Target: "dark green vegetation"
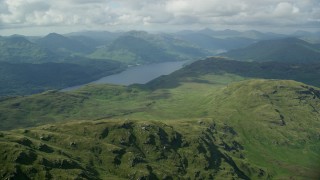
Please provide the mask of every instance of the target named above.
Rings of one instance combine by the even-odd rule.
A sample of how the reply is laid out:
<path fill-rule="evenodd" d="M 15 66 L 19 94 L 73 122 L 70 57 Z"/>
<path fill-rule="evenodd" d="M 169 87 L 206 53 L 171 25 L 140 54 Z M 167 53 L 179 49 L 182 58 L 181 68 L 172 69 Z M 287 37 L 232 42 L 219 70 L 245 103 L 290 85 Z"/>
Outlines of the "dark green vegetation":
<path fill-rule="evenodd" d="M 19 36 L 13 36 L 9 37 L 0 37 L 0 60 L 1 62 L 22 63 L 38 63 L 55 61 L 58 58 L 53 53 L 41 47 L 36 44 L 32 43 L 23 37 Z"/>
<path fill-rule="evenodd" d="M 305 83 L 311 85 L 315 86 L 320 87 L 320 79 L 316 77 L 320 77 L 320 62 L 318 63 L 303 64 L 299 63 L 271 62 L 246 62 L 213 57 L 205 60 L 196 61 L 193 64 L 173 73 L 168 77 L 164 76 L 154 80 L 147 85 L 152 88 L 169 87 L 177 87 L 181 81 L 189 79 L 193 79 L 195 82 L 200 77 L 199 81 L 202 81 L 201 77 L 210 74 L 222 75 L 225 74 L 231 74 L 247 78 L 279 79 L 293 80 Z"/>
<path fill-rule="evenodd" d="M 234 49 L 243 48 L 252 44 L 258 41 L 270 39 L 273 39 L 287 37 L 283 35 L 271 33 L 264 33 L 252 30 L 250 31 L 238 32 L 240 31 L 229 30 L 217 31 L 209 29 L 205 29 L 198 31 L 182 31 L 174 34 L 179 38 L 196 45 L 211 52 L 212 54 L 216 54 Z M 304 37 L 303 35 L 298 37 Z"/>
<path fill-rule="evenodd" d="M 204 29 L 199 31 L 184 31 L 172 34 L 153 34 L 141 31 L 117 32 L 118 33 L 106 32 L 88 32 L 72 33 L 65 35 L 61 35 L 52 33 L 44 37 L 25 37 L 17 35 L 6 37 L 0 37 L 0 62 L 7 62 L 1 67 L 0 96 L 5 95 L 20 95 L 36 93 L 44 90 L 65 88 L 69 85 L 80 85 L 124 69 L 124 66 L 130 65 L 154 63 L 168 61 L 194 60 L 226 51 L 227 50 L 233 50 L 225 55 L 236 59 L 250 61 L 273 61 L 307 63 L 319 61 L 319 44 L 311 44 L 301 40 L 292 38 L 279 40 L 271 40 L 254 43 L 261 40 L 285 37 L 284 35 L 269 33 L 263 33 L 256 31 L 248 31 L 242 32 L 230 30 L 219 31 L 215 31 L 208 29 Z M 297 32 L 294 36 L 307 40 L 317 35 L 316 33 Z M 118 61 L 124 65 L 117 65 L 112 61 Z M 249 47 L 238 50 L 231 49 L 242 48 L 249 45 Z M 44 77 L 47 77 L 47 82 L 43 83 Z M 298 78 L 291 78 L 300 81 L 300 74 Z M 63 72 L 65 79 L 61 79 L 63 75 L 59 72 Z M 67 68 L 73 69 L 68 73 Z M 53 66 L 52 70 L 47 67 Z M 90 65 L 93 61 L 95 65 Z M 18 64 L 15 68 L 13 64 Z M 105 73 L 101 73 L 104 69 Z M 301 81 L 309 83 L 308 81 Z"/>
<path fill-rule="evenodd" d="M 199 33 L 189 33 L 187 34 L 182 34 L 177 36 L 180 37 L 180 38 L 190 42 L 194 43 L 200 47 L 203 48 L 207 49 L 213 52 L 225 51 L 242 47 L 245 47 L 255 42 L 255 40 L 253 39 L 246 38 L 242 37 L 224 38 L 225 39 L 212 37 L 208 35 Z"/>
<path fill-rule="evenodd" d="M 232 50 L 226 53 L 220 55 L 240 60 L 249 61 L 258 61 L 262 62 L 269 61 L 290 62 L 301 63 L 309 63 L 320 62 L 320 49 L 318 46 L 296 38 L 284 38 L 286 39 L 269 40 L 261 41 L 245 48 L 240 49 Z"/>
<path fill-rule="evenodd" d="M 87 83 L 107 75 L 119 72 L 125 69 L 125 66 L 117 62 L 108 60 L 100 61 L 78 56 L 75 56 L 76 51 L 74 51 L 73 56 L 57 54 L 58 49 L 54 50 L 58 43 L 64 43 L 66 47 L 71 47 L 78 48 L 79 51 L 86 49 L 79 44 L 69 39 L 70 43 L 66 43 L 66 38 L 51 33 L 40 42 L 44 42 L 44 39 L 52 39 L 57 36 L 56 41 L 52 41 L 52 43 L 47 43 L 53 46 L 49 51 L 44 44 L 40 45 L 30 42 L 26 38 L 21 36 L 1 37 L 0 40 L 0 96 L 9 95 L 20 95 L 36 93 L 51 89 L 58 89 L 72 86 Z M 79 46 L 73 46 L 77 44 Z"/>
<path fill-rule="evenodd" d="M 206 51 L 192 44 L 169 35 L 165 34 L 150 34 L 146 32 L 140 31 L 132 31 L 124 34 L 116 39 L 110 44 L 104 47 L 100 48 L 89 56 L 89 57 L 98 59 L 102 58 L 115 60 L 123 62 L 127 64 L 142 64 L 159 62 L 170 61 L 189 60 L 195 58 L 203 57 L 210 54 Z"/>
<path fill-rule="evenodd" d="M 0 39 L 0 96 L 9 95 L 20 95 L 36 93 L 51 89 L 59 89 L 81 84 L 87 83 L 102 77 L 119 72 L 125 69 L 125 66 L 118 62 L 109 60 L 99 60 L 90 59 L 85 57 L 77 56 L 81 52 L 87 52 L 91 49 L 83 45 L 78 41 L 67 38 L 57 34 L 51 34 L 43 38 L 37 40 L 38 44 L 31 42 L 24 37 L 20 36 L 2 37 Z"/>
<path fill-rule="evenodd" d="M 0 179 L 194 179 L 320 179 L 320 88 L 319 45 L 292 38 L 263 41 L 251 45 L 254 41 L 280 37 L 281 35 L 262 33 L 255 31 L 239 32 L 230 30 L 218 31 L 206 29 L 197 32 L 189 31 L 172 34 L 152 34 L 136 31 L 115 34 L 107 32 L 94 33 L 89 32 L 65 35 L 51 34 L 42 38 L 30 38 L 32 42 L 20 36 L 0 38 L 0 95 L 27 94 L 81 84 L 124 69 L 124 64 L 142 64 L 166 61 L 192 59 L 205 56 L 213 52 L 231 49 L 246 45 L 250 46 L 241 50 L 234 50 L 227 53 L 237 55 L 236 59 L 254 62 L 236 61 L 215 57 L 195 62 L 172 74 L 158 78 L 145 85 L 119 86 L 113 85 L 89 85 L 72 92 L 62 92 L 54 90 L 28 96 L 4 96 L 0 98 Z M 313 36 L 300 31 L 299 36 L 302 39 Z"/>
<path fill-rule="evenodd" d="M 56 89 L 61 89 L 67 87 L 73 86 L 90 82 L 99 78 L 105 76 L 116 73 L 121 71 L 126 68 L 118 62 L 110 61 L 83 60 L 82 58 L 73 58 L 77 60 L 69 59 L 70 63 L 51 63 L 33 64 L 23 63 L 15 64 L 3 62 L 0 62 L 0 96 L 8 95 L 12 95 L 31 94 L 42 92 L 47 90 Z"/>
<path fill-rule="evenodd" d="M 43 47 L 47 48 L 53 52 L 61 54 L 65 54 L 67 55 L 76 53 L 77 54 L 87 54 L 95 50 L 95 47 L 90 46 L 86 43 L 80 40 L 81 39 L 78 40 L 74 38 L 69 38 L 59 34 L 53 33 L 52 33 L 42 38 L 37 40 L 36 43 Z M 85 41 L 90 41 L 87 39 L 85 39 Z"/>
<path fill-rule="evenodd" d="M 206 60 L 196 62 L 168 76 L 161 77 L 144 86 L 121 86 L 103 85 L 87 86 L 76 91 L 66 93 L 54 91 L 23 97 L 2 98 L 0 106 L 0 124 L 2 130 L 31 127 L 26 129 L 3 131 L 0 135 L 1 151 L 0 157 L 3 169 L 0 176 L 4 178 L 57 178 L 124 179 L 132 178 L 159 179 L 210 179 L 214 178 L 219 179 L 318 179 L 320 164 L 320 88 L 289 80 L 270 80 L 254 79 L 258 76 L 233 73 L 232 69 L 245 66 L 246 62 L 232 66 L 225 59 L 211 58 Z M 212 67 L 219 66 L 225 69 L 218 71 Z M 40 127 L 32 127 L 42 124 L 48 124 Z M 258 62 L 255 66 L 260 67 Z"/>
<path fill-rule="evenodd" d="M 0 96 L 7 95 L 20 95 L 31 94 L 44 91 L 44 90 L 65 88 L 70 86 L 84 84 L 102 77 L 108 75 L 124 70 L 127 65 L 145 64 L 158 62 L 188 60 L 201 57 L 208 55 L 208 52 L 199 48 L 194 45 L 175 38 L 169 35 L 155 35 L 144 32 L 135 31 L 124 33 L 110 33 L 106 32 L 94 33 L 71 34 L 67 36 L 52 33 L 44 37 L 25 37 L 16 35 L 8 37 L 0 37 L 0 62 L 2 63 L 0 69 Z"/>
<path fill-rule="evenodd" d="M 220 124 L 204 121 L 194 122 L 179 121 L 172 123 L 164 123 L 149 121 L 121 121 L 103 121 L 72 123 L 61 125 L 49 125 L 30 130 L 20 130 L 8 133 L 3 133 L 0 142 L 1 146 L 6 147 L 1 149 L 1 166 L 6 168 L 0 174 L 2 178 L 22 179 L 27 177 L 37 179 L 64 179 L 68 178 L 93 179 L 119 179 L 138 178 L 151 179 L 193 178 L 210 178 L 217 177 L 250 179 L 245 172 L 241 171 L 231 156 L 236 156 L 242 167 L 246 168 L 252 177 L 269 178 L 269 173 L 244 161 L 244 150 L 237 140 L 237 134 L 232 128 L 224 124 Z M 193 128 L 192 133 L 188 132 L 187 128 Z"/>

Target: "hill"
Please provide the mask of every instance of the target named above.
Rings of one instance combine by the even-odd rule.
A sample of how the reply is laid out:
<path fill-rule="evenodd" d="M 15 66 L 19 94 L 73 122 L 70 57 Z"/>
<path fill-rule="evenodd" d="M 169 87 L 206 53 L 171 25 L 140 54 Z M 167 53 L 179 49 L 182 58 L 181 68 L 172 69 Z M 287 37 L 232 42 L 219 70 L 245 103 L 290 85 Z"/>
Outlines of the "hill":
<path fill-rule="evenodd" d="M 8 37 L 0 37 L 0 96 L 13 95 L 21 95 L 32 94 L 54 89 L 59 89 L 82 84 L 87 83 L 105 76 L 119 72 L 125 69 L 125 66 L 117 62 L 104 59 L 103 61 L 99 61 L 81 56 L 75 54 L 84 54 L 89 52 L 94 49 L 82 44 L 82 42 L 94 46 L 95 41 L 85 37 L 78 37 L 68 38 L 61 35 L 52 33 L 45 37 L 35 40 L 36 43 L 31 42 L 22 36 L 16 35 Z"/>
<path fill-rule="evenodd" d="M 220 54 L 221 56 L 225 56 L 231 58 L 247 61 L 258 61 L 262 62 L 267 61 L 292 62 L 299 63 L 311 63 L 320 61 L 320 52 L 319 48 L 315 45 L 299 39 L 295 38 L 284 38 L 286 39 L 269 40 L 261 41 L 251 45 L 245 48 L 233 50 L 229 51 L 230 52 Z"/>
<path fill-rule="evenodd" d="M 94 47 L 89 46 L 84 43 L 83 42 L 78 40 L 75 38 L 69 38 L 59 34 L 55 33 L 51 33 L 46 36 L 37 40 L 36 43 L 43 47 L 44 47 L 52 51 L 52 52 L 65 54 L 66 55 L 77 53 L 84 54 L 92 52 L 94 49 Z"/>
<path fill-rule="evenodd" d="M 303 179 L 317 179 L 319 175 L 319 128 L 320 90 L 295 81 L 273 80 L 248 80 L 221 86 L 199 83 L 186 82 L 177 88 L 165 90 L 147 91 L 131 87 L 111 86 L 91 86 L 73 93 L 50 92 L 23 98 L 4 100 L 1 104 L 2 111 L 5 104 L 11 104 L 10 110 L 18 110 L 25 113 L 27 108 L 35 110 L 24 117 L 42 121 L 59 115 L 62 119 L 69 115 L 75 119 L 77 113 L 88 114 L 87 118 L 96 112 L 96 119 L 100 109 L 111 115 L 103 120 L 89 121 L 76 121 L 67 123 L 51 124 L 35 128 L 1 132 L 0 136 L 2 167 L 1 176 L 7 178 L 71 178 L 108 179 L 125 179 L 130 177 L 159 179 L 172 178 L 199 178 L 208 179 L 212 178 L 239 179 L 284 179 L 292 177 Z M 48 109 L 49 113 L 44 112 Z"/>
<path fill-rule="evenodd" d="M 0 61 L 2 62 L 19 63 L 23 62 L 24 63 L 39 63 L 56 61 L 58 58 L 56 55 L 49 51 L 36 44 L 32 43 L 25 38 L 21 36 L 13 36 L 9 37 L 0 37 Z"/>
<path fill-rule="evenodd" d="M 56 89 L 60 89 L 81 84 L 84 84 L 105 76 L 119 72 L 124 70 L 124 66 L 117 62 L 111 61 L 105 61 L 85 60 L 80 58 L 76 58 L 70 59 L 70 57 L 67 61 L 70 63 L 43 63 L 39 64 L 23 63 L 14 64 L 5 62 L 0 62 L 0 96 L 17 95 L 22 95 L 38 93 L 48 90 Z"/>
<path fill-rule="evenodd" d="M 192 44 L 186 42 L 175 38 L 169 35 L 165 34 L 150 34 L 146 32 L 140 31 L 131 31 L 124 34 L 116 39 L 109 45 L 103 48 L 100 48 L 88 57 L 99 59 L 110 59 L 119 61 L 124 62 L 128 64 L 145 64 L 159 62 L 170 61 L 189 60 L 196 57 L 202 57 L 208 55 L 208 52 L 197 47 Z"/>
<path fill-rule="evenodd" d="M 193 82 L 214 83 L 218 83 L 213 81 L 218 76 L 220 76 L 222 82 L 224 81 L 229 82 L 225 77 L 233 78 L 237 81 L 238 80 L 257 78 L 270 79 L 281 79 L 294 80 L 302 82 L 311 85 L 315 86 L 320 87 L 320 80 L 316 77 L 320 76 L 320 63 L 303 64 L 297 63 L 269 62 L 248 62 L 232 60 L 219 57 L 212 57 L 204 60 L 200 60 L 193 63 L 169 75 L 160 77 L 150 82 L 145 87 L 153 89 L 162 88 L 169 88 L 178 87 L 181 83 L 186 82 Z"/>

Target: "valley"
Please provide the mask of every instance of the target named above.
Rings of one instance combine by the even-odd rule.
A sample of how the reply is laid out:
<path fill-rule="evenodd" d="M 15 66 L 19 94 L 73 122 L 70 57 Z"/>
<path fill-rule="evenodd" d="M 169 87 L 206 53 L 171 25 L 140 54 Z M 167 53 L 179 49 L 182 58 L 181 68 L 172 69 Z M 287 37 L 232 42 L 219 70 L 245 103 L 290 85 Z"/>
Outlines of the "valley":
<path fill-rule="evenodd" d="M 279 0 L 256 1 L 250 0 L 203 0 L 199 1 L 185 0 L 66 0 L 62 1 L 48 0 L 0 0 L 0 180 L 320 180 L 320 0 L 287 1 Z"/>

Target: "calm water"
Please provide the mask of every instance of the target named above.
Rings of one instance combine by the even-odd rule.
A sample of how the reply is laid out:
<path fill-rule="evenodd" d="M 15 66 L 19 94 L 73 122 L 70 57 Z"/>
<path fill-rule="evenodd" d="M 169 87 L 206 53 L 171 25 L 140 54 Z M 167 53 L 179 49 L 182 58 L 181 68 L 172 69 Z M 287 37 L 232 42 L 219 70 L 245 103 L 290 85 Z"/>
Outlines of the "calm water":
<path fill-rule="evenodd" d="M 180 62 L 168 62 L 137 66 L 131 67 L 124 71 L 118 74 L 116 74 L 104 77 L 98 80 L 92 82 L 87 84 L 111 84 L 124 85 L 129 85 L 137 83 L 140 84 L 144 84 L 162 75 L 166 75 L 171 73 L 183 67 L 183 65 L 188 62 L 186 61 L 182 61 Z M 77 89 L 85 85 L 87 85 L 85 83 L 84 85 L 76 86 L 63 89 L 62 91 L 69 91 Z"/>

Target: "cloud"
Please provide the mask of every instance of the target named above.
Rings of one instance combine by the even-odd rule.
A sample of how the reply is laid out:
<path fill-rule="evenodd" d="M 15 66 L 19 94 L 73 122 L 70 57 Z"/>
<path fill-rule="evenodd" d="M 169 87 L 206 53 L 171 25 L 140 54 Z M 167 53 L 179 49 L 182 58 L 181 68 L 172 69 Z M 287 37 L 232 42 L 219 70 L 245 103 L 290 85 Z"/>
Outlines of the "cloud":
<path fill-rule="evenodd" d="M 320 4 L 319 0 L 268 0 L 261 1 L 253 0 L 201 0 L 197 1 L 193 0 L 45 0 L 0 0 L 0 28 L 26 27 L 63 26 L 70 27 L 74 26 L 95 28 L 96 27 L 104 28 L 119 27 L 123 28 L 128 27 L 155 27 L 170 28 L 175 26 L 192 27 L 198 26 L 205 27 L 243 26 L 249 28 L 253 27 L 288 26 L 297 28 L 307 26 L 309 27 L 320 28 Z"/>

